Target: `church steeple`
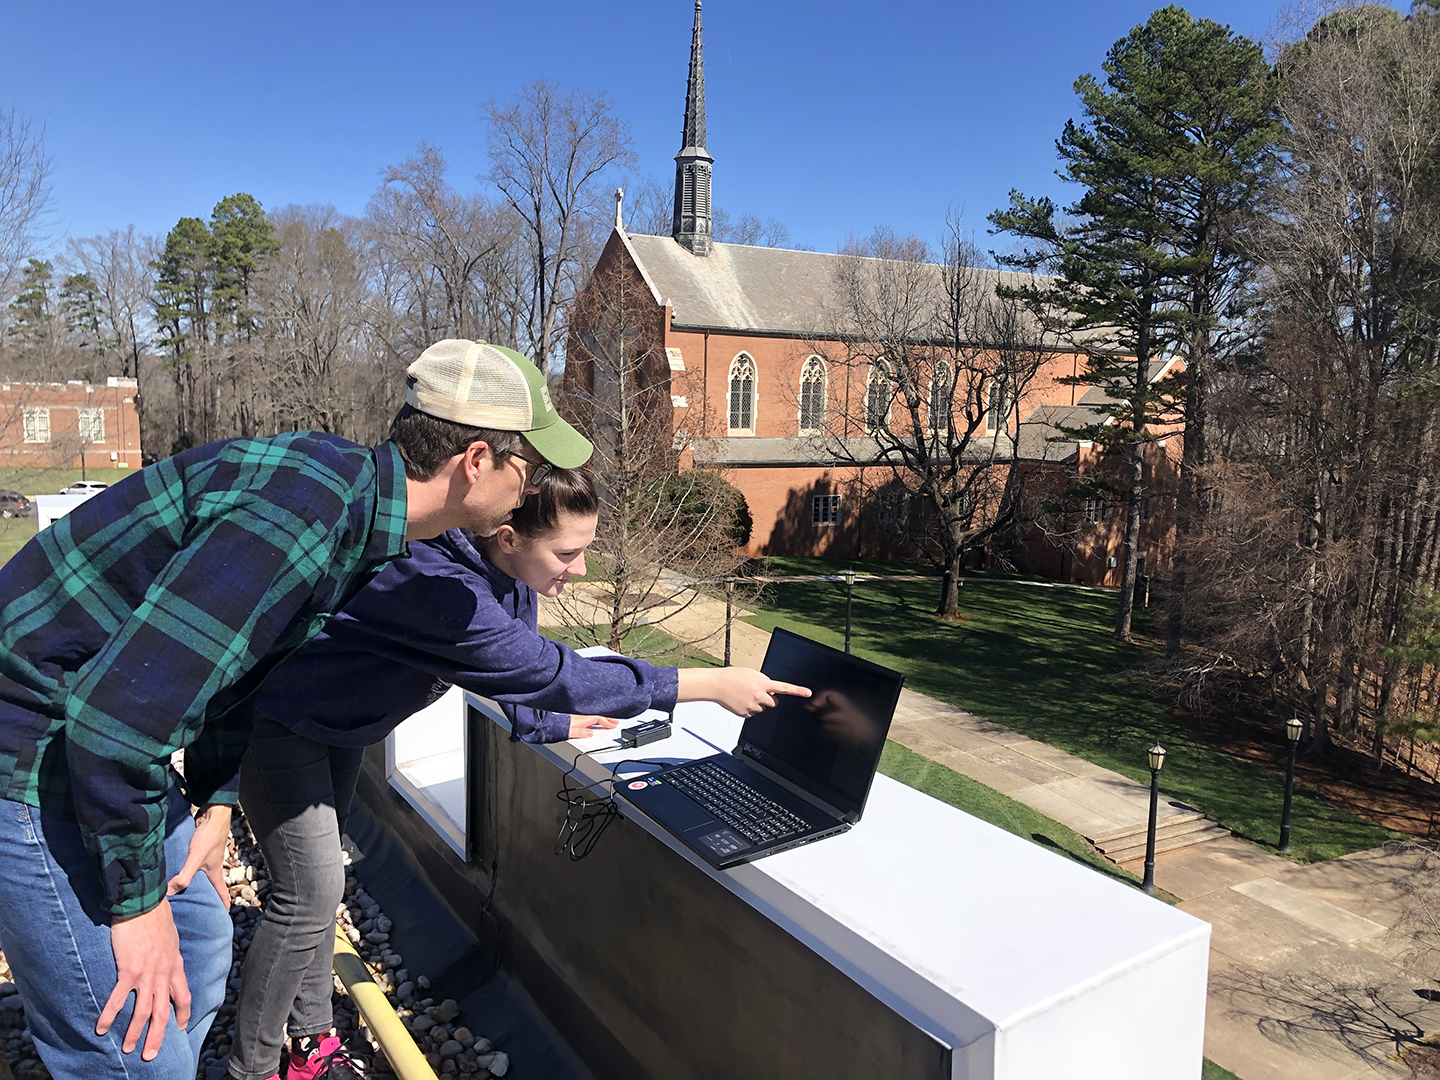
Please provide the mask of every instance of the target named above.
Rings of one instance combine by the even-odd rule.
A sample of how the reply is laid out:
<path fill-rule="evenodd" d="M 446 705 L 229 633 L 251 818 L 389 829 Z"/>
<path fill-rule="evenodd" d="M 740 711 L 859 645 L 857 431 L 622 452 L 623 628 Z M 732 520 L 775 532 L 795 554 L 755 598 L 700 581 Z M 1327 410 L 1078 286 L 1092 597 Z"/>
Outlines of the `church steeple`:
<path fill-rule="evenodd" d="M 706 128 L 703 60 L 701 34 L 701 1 L 696 0 L 684 124 L 682 134 L 682 147 L 675 157 L 676 165 L 672 235 L 674 239 L 697 255 L 709 255 L 712 241 L 712 217 L 710 183 L 713 160 L 706 148 Z"/>

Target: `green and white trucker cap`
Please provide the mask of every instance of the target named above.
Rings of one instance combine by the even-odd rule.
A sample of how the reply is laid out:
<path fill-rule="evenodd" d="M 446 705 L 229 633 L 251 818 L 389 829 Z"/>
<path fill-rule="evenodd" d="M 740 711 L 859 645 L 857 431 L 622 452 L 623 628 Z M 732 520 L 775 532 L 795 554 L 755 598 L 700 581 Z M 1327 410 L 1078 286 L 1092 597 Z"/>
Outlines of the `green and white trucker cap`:
<path fill-rule="evenodd" d="M 542 371 L 517 351 L 481 341 L 446 339 L 429 346 L 409 367 L 406 401 L 420 412 L 468 426 L 523 433 L 530 444 L 553 466 L 574 469 L 588 461 L 594 449 L 591 443 L 559 415 L 553 404 Z"/>

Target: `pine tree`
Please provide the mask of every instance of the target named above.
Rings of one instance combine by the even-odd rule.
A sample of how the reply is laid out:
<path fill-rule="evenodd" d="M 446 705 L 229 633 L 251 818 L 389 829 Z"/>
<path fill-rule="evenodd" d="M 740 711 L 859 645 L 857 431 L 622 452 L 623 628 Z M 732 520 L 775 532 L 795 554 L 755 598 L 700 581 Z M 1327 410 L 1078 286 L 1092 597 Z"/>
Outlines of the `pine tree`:
<path fill-rule="evenodd" d="M 1152 427 L 1184 416 L 1196 430 L 1186 435 L 1187 484 L 1204 448 L 1205 385 L 1217 346 L 1243 300 L 1247 262 L 1234 240 L 1235 221 L 1253 200 L 1261 180 L 1263 154 L 1275 135 L 1273 78 L 1257 46 L 1213 21 L 1194 19 L 1180 7 L 1162 8 L 1110 49 L 1104 64 L 1105 82 L 1085 74 L 1074 83 L 1084 121 L 1067 123 L 1058 145 L 1062 178 L 1083 188 L 1082 195 L 1064 211 L 1074 220 L 1060 223 L 1054 202 L 1012 192 L 1010 208 L 991 215 L 992 225 L 1027 242 L 1023 251 L 1004 260 L 1014 266 L 1057 274 L 1057 281 L 1015 291 L 1087 349 L 1087 372 L 1078 380 L 1103 389 L 1102 421 L 1065 432 L 1128 458 L 1128 475 L 1120 488 L 1126 509 L 1124 564 L 1115 635 L 1120 641 L 1130 641 L 1144 490 L 1144 458 Z M 1153 377 L 1165 359 L 1176 352 L 1188 362 L 1185 377 L 1157 382 Z"/>
<path fill-rule="evenodd" d="M 153 264 L 157 273 L 154 298 L 157 344 L 169 354 L 169 366 L 174 376 L 176 397 L 176 436 L 171 448 L 176 451 L 195 445 L 194 373 L 190 365 L 198 351 L 207 346 L 211 339 L 212 255 L 214 240 L 204 222 L 197 218 L 183 216 L 167 235 L 161 254 Z"/>
<path fill-rule="evenodd" d="M 232 335 L 247 340 L 255 328 L 256 314 L 252 305 L 253 279 L 263 262 L 281 249 L 279 241 L 259 202 L 251 195 L 239 193 L 220 200 L 213 209 L 210 227 L 213 274 L 212 312 L 218 339 Z"/>

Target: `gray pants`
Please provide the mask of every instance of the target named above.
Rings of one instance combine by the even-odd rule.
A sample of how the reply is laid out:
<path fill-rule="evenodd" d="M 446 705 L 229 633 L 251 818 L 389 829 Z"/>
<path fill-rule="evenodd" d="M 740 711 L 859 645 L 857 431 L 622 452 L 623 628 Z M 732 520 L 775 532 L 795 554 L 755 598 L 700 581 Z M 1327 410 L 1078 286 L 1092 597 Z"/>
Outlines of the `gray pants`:
<path fill-rule="evenodd" d="M 263 916 L 245 959 L 229 1073 L 238 1080 L 265 1080 L 276 1075 L 286 1036 L 298 1037 L 328 1032 L 334 1023 L 331 1004 L 334 928 L 337 906 L 343 901 L 344 879 L 340 840 L 355 790 L 363 749 L 327 747 L 297 735 L 256 739 L 241 765 L 240 802 L 270 870 L 270 887 Z"/>

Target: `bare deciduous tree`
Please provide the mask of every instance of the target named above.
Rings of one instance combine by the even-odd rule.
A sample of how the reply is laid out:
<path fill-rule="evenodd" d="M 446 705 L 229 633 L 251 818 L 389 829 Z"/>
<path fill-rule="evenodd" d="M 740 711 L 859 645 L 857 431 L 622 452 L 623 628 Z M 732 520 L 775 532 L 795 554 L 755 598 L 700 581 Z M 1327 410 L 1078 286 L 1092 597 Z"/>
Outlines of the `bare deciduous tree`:
<path fill-rule="evenodd" d="M 1264 349 L 1221 379 L 1213 435 L 1215 504 L 1190 554 L 1201 574 L 1201 643 L 1267 683 L 1313 718 L 1313 747 L 1323 751 L 1333 731 L 1353 742 L 1367 741 L 1378 763 L 1386 750 L 1386 734 L 1440 708 L 1435 662 L 1410 640 L 1409 616 L 1440 581 L 1440 393 L 1440 189 L 1434 177 L 1440 150 L 1440 17 L 1420 11 L 1409 19 L 1372 5 L 1327 14 L 1280 52 L 1283 132 L 1275 182 L 1255 231 L 1255 253 L 1265 261 Z"/>
<path fill-rule="evenodd" d="M 713 625 L 695 633 L 681 627 L 696 597 L 695 579 L 718 579 L 735 573 L 745 560 L 737 551 L 743 500 L 713 473 L 676 468 L 685 443 L 672 434 L 668 371 L 660 327 L 647 287 L 629 267 L 619 265 L 600 270 L 583 295 L 570 323 L 571 343 L 565 381 L 566 405 L 595 442 L 593 467 L 601 497 L 601 518 L 589 577 L 583 586 L 566 591 L 559 605 L 566 621 L 583 635 L 617 650 L 645 652 L 645 627 L 657 627 L 686 644 L 714 634 Z"/>
<path fill-rule="evenodd" d="M 952 219 L 938 265 L 922 240 L 879 231 L 865 241 L 850 241 L 837 265 L 831 324 L 845 333 L 841 340 L 817 337 L 809 346 L 835 373 L 823 423 L 814 425 L 836 458 L 854 465 L 884 465 L 927 508 L 922 548 L 944 573 L 936 612 L 949 618 L 957 615 L 961 568 L 966 558 L 986 545 L 1006 541 L 1019 524 L 1021 471 L 1017 468 L 1017 408 L 1047 353 L 1044 333 L 1019 302 L 995 294 L 1000 274 L 986 268 Z"/>
<path fill-rule="evenodd" d="M 560 315 L 575 293 L 611 223 L 609 176 L 635 163 L 628 126 L 614 115 L 609 97 L 576 90 L 565 92 L 554 82 L 541 79 L 531 84 L 508 103 L 486 102 L 484 109 L 488 122 L 489 177 L 522 222 L 529 263 L 529 294 L 523 325 L 525 340 L 517 345 L 544 366 L 563 340 Z"/>
<path fill-rule="evenodd" d="M 0 297 L 7 300 L 13 293 L 17 275 L 27 259 L 36 253 L 43 239 L 43 223 L 50 199 L 51 161 L 45 149 L 43 128 L 16 110 L 0 108 Z M 0 314 L 0 344 L 3 344 L 4 316 Z"/>

